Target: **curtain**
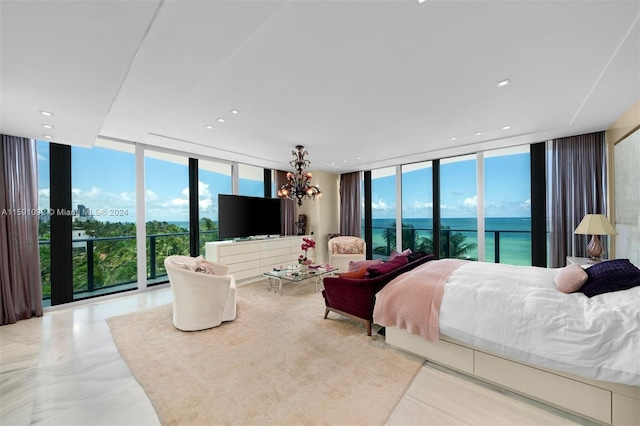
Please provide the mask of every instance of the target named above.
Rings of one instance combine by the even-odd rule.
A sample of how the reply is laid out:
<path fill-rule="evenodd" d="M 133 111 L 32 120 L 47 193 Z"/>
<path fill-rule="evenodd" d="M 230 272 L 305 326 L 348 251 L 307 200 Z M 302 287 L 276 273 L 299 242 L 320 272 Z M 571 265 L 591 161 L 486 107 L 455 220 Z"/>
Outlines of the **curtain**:
<path fill-rule="evenodd" d="M 38 188 L 36 140 L 2 135 L 0 149 L 0 266 L 0 313 L 3 325 L 14 323 L 19 320 L 43 315 L 38 236 Z"/>
<path fill-rule="evenodd" d="M 281 235 L 297 235 L 295 212 L 295 205 L 294 201 L 286 198 L 281 198 Z M 286 176 L 287 172 L 275 170 L 275 182 L 276 190 L 287 182 Z"/>
<path fill-rule="evenodd" d="M 344 236 L 354 236 L 361 237 L 362 233 L 361 226 L 361 191 L 360 193 L 361 183 L 360 172 L 354 172 L 352 173 L 342 174 L 340 180 L 340 234 Z"/>
<path fill-rule="evenodd" d="M 606 214 L 606 145 L 604 131 L 588 134 L 551 140 L 548 169 L 549 205 L 550 267 L 565 267 L 566 256 L 586 257 L 586 247 L 591 236 L 573 234 L 574 230 L 586 214 Z M 606 238 L 601 238 L 602 246 L 607 251 Z"/>

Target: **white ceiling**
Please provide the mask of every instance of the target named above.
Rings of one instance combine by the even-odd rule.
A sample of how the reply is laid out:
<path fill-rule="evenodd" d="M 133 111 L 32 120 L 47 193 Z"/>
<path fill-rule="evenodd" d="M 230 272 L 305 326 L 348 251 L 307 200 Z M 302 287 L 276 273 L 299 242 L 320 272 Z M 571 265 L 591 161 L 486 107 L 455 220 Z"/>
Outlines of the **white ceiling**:
<path fill-rule="evenodd" d="M 258 1 L 182 0 L 110 1 L 0 0 L 1 38 L 0 133 L 41 139 L 48 133 L 58 143 L 92 146 L 97 137 L 141 143 L 272 168 L 287 169 L 293 147 L 302 143 L 309 151 L 313 169 L 342 173 L 447 156 L 606 129 L 640 97 L 640 1 L 430 1 L 420 4 L 413 0 Z M 508 78 L 512 84 L 498 89 L 496 82 Z M 39 110 L 53 111 L 53 118 L 40 115 Z M 42 123 L 54 124 L 54 130 L 43 129 Z"/>

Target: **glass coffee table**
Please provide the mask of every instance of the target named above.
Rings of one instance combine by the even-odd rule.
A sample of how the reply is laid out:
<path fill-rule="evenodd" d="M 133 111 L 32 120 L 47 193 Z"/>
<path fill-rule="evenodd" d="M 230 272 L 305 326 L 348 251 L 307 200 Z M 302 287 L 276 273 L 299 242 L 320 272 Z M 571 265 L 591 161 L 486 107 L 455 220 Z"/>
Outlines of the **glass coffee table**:
<path fill-rule="evenodd" d="M 268 278 L 268 291 L 276 291 L 281 295 L 283 281 L 292 282 L 300 282 L 314 278 L 315 290 L 317 292 L 322 279 L 327 276 L 332 276 L 339 271 L 338 267 L 328 270 L 321 270 L 321 271 L 310 269 L 292 272 L 289 276 L 286 270 L 276 271 L 269 271 L 262 274 Z"/>

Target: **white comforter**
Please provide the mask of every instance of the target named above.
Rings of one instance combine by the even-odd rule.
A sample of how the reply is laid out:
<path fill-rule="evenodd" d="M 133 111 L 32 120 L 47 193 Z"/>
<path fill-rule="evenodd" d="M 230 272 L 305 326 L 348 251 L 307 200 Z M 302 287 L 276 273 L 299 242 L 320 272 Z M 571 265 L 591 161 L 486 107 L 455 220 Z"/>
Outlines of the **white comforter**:
<path fill-rule="evenodd" d="M 472 345 L 527 362 L 600 380 L 640 386 L 640 287 L 588 298 L 582 293 L 565 294 L 555 289 L 554 278 L 559 269 L 552 269 L 469 262 L 452 273 L 445 287 L 439 318 L 440 333 Z"/>

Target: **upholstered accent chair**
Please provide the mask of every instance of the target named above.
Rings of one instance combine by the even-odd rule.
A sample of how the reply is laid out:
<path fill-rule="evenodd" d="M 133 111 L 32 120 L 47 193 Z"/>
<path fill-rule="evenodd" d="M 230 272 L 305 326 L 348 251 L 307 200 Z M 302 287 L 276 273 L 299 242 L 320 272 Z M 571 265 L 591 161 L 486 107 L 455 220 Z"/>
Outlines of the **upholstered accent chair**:
<path fill-rule="evenodd" d="M 361 238 L 353 236 L 341 236 L 333 238 L 328 241 L 328 249 L 329 263 L 334 267 L 340 269 L 340 272 L 347 272 L 348 270 L 350 261 L 358 261 L 366 259 L 366 242 Z"/>
<path fill-rule="evenodd" d="M 164 262 L 171 286 L 173 299 L 173 325 L 178 329 L 184 331 L 196 331 L 219 326 L 222 322 L 234 320 L 236 316 L 236 286 L 235 277 L 229 273 L 229 267 L 223 264 L 214 262 L 207 262 L 204 268 L 214 274 L 195 271 L 199 259 L 186 256 L 168 256 Z"/>

